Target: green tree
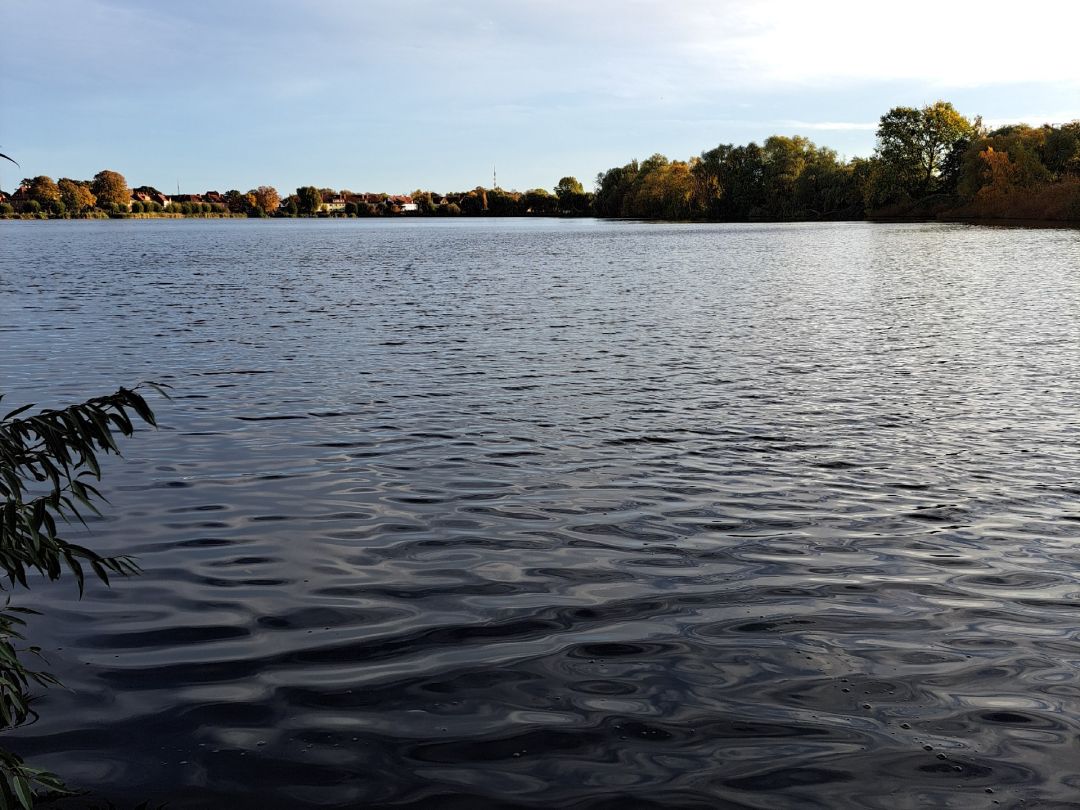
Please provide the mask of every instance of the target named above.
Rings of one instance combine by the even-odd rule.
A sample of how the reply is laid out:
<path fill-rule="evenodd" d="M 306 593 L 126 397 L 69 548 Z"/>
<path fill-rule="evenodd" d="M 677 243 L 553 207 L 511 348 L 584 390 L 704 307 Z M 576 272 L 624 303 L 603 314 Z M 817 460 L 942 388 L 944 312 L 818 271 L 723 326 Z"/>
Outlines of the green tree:
<path fill-rule="evenodd" d="M 574 176 L 565 176 L 559 180 L 554 189 L 554 193 L 561 198 L 565 195 L 572 194 L 579 194 L 584 193 L 584 187 Z"/>
<path fill-rule="evenodd" d="M 596 192 L 594 202 L 595 211 L 601 216 L 612 217 L 628 216 L 626 209 L 626 202 L 640 171 L 638 161 L 634 160 L 624 166 L 610 169 L 606 172 L 598 174 L 596 181 Z"/>
<path fill-rule="evenodd" d="M 436 206 L 435 199 L 439 195 L 435 195 L 431 192 L 417 189 L 410 195 L 415 203 L 417 204 L 419 213 L 423 215 L 431 215 L 435 212 Z"/>
<path fill-rule="evenodd" d="M 1058 127 L 1050 129 L 1046 136 L 1043 148 L 1043 161 L 1047 169 L 1057 174 L 1074 174 L 1080 176 L 1080 120 Z"/>
<path fill-rule="evenodd" d="M 227 191 L 224 195 L 225 203 L 229 211 L 236 214 L 246 214 L 250 206 L 246 195 L 242 194 L 239 190 L 234 189 Z"/>
<path fill-rule="evenodd" d="M 30 576 L 36 574 L 57 581 L 66 570 L 74 577 L 81 595 L 87 572 L 108 584 L 110 574 L 130 575 L 139 569 L 127 557 L 105 557 L 61 537 L 62 524 L 82 519 L 86 511 L 99 513 L 94 502 L 102 497 L 91 481 L 101 480 L 99 454 L 120 454 L 115 435 L 131 436 L 134 431 L 134 417 L 154 426 L 155 416 L 139 392 L 121 388 L 117 393 L 59 410 L 44 410 L 29 416 L 30 405 L 9 412 L 0 422 L 0 567 L 10 586 L 29 587 Z M 6 601 L 0 609 L 0 729 L 21 726 L 31 715 L 29 690 L 34 684 L 47 687 L 58 683 L 52 675 L 29 668 L 24 659 L 27 653 L 37 653 L 37 647 L 23 647 L 23 614 L 35 612 L 12 607 Z M 0 750 L 0 807 L 31 809 L 38 791 L 67 792 L 58 776 L 30 766 L 14 753 Z"/>
<path fill-rule="evenodd" d="M 876 154 L 879 164 L 875 182 L 877 202 L 902 202 L 914 200 L 935 193 L 954 190 L 941 180 L 943 171 L 949 163 L 955 163 L 951 156 L 965 150 L 974 131 L 973 123 L 963 116 L 949 102 L 940 101 L 920 109 L 908 107 L 895 107 L 881 117 L 877 133 L 877 145 Z"/>
<path fill-rule="evenodd" d="M 306 186 L 297 188 L 296 195 L 299 213 L 305 215 L 312 215 L 319 211 L 323 203 L 323 199 L 319 189 L 313 186 Z"/>
<path fill-rule="evenodd" d="M 526 191 L 521 202 L 524 208 L 524 213 L 536 215 L 551 215 L 557 213 L 558 209 L 558 198 L 545 189 L 538 188 Z"/>
<path fill-rule="evenodd" d="M 90 189 L 97 199 L 97 205 L 104 208 L 115 206 L 127 207 L 131 200 L 131 194 L 124 176 L 111 170 L 103 170 L 95 175 Z"/>
<path fill-rule="evenodd" d="M 586 213 L 590 207 L 592 200 L 590 195 L 586 193 L 581 183 L 574 176 L 567 176 L 560 179 L 554 189 L 559 205 L 559 210 L 566 213 L 579 214 Z"/>
<path fill-rule="evenodd" d="M 494 216 L 517 216 L 523 213 L 522 195 L 514 191 L 509 191 L 497 187 L 487 193 L 489 212 Z"/>
<path fill-rule="evenodd" d="M 487 212 L 488 206 L 487 190 L 478 186 L 473 190 L 463 195 L 458 204 L 461 213 L 468 216 L 478 216 Z"/>

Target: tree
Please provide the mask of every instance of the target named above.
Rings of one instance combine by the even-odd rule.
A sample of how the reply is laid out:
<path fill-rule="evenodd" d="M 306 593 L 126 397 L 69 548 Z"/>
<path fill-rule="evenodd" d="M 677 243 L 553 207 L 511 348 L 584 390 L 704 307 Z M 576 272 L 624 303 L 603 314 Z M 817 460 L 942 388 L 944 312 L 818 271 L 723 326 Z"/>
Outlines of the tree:
<path fill-rule="evenodd" d="M 1073 174 L 1080 175 L 1080 121 L 1054 128 L 1046 134 L 1043 150 L 1043 161 L 1047 169 L 1057 174 Z"/>
<path fill-rule="evenodd" d="M 111 170 L 104 170 L 95 175 L 91 188 L 92 193 L 96 196 L 99 207 L 120 206 L 126 208 L 131 201 L 131 194 L 124 176 Z"/>
<path fill-rule="evenodd" d="M 579 194 L 584 193 L 584 189 L 581 183 L 574 176 L 567 176 L 560 179 L 553 192 L 561 199 L 564 195 L 571 194 Z"/>
<path fill-rule="evenodd" d="M 1003 127 L 974 139 L 960 161 L 958 190 L 966 200 L 975 199 L 986 186 L 992 186 L 994 190 L 988 197 L 1000 198 L 1017 189 L 1029 189 L 1052 180 L 1055 174 L 1042 162 L 1050 129 L 1046 128 L 1035 128 L 1022 124 Z M 982 195 L 984 201 L 989 195 Z"/>
<path fill-rule="evenodd" d="M 624 209 L 629 215 L 637 217 L 671 219 L 682 219 L 691 216 L 691 202 L 694 183 L 689 164 L 681 161 L 670 161 L 662 155 L 656 154 L 643 162 L 631 192 L 624 204 Z"/>
<path fill-rule="evenodd" d="M 596 190 L 594 205 L 597 213 L 601 216 L 615 217 L 626 216 L 626 201 L 640 171 L 638 161 L 634 160 L 624 166 L 610 169 L 606 172 L 598 174 L 596 181 Z"/>
<path fill-rule="evenodd" d="M 308 215 L 314 214 L 319 210 L 323 203 L 323 199 L 319 190 L 313 186 L 297 187 L 296 194 L 298 209 L 301 214 Z"/>
<path fill-rule="evenodd" d="M 953 154 L 964 151 L 974 130 L 973 123 L 959 113 L 949 102 L 940 101 L 920 109 L 905 107 L 895 107 L 881 117 L 877 133 L 876 155 L 880 163 L 877 177 L 879 202 L 902 202 L 914 200 L 937 192 L 954 190 L 940 182 L 941 173 Z"/>
<path fill-rule="evenodd" d="M 545 189 L 538 188 L 526 191 L 523 196 L 522 202 L 524 209 L 524 213 L 538 215 L 550 215 L 556 213 L 558 209 L 558 202 L 557 198 Z"/>
<path fill-rule="evenodd" d="M 48 176 L 39 176 L 32 178 L 24 179 L 21 184 L 27 187 L 30 199 L 36 200 L 41 206 L 47 208 L 51 203 L 58 202 L 61 198 L 59 189 L 56 183 Z"/>
<path fill-rule="evenodd" d="M 231 213 L 238 214 L 247 213 L 249 206 L 245 195 L 244 195 L 236 189 L 232 189 L 225 192 L 224 197 L 225 203 L 228 209 Z"/>
<path fill-rule="evenodd" d="M 248 193 L 254 197 L 256 206 L 271 214 L 277 211 L 280 204 L 281 199 L 276 189 L 270 186 L 260 186 Z"/>
<path fill-rule="evenodd" d="M 470 216 L 478 216 L 484 214 L 488 209 L 487 190 L 479 186 L 462 196 L 459 203 L 460 212 L 465 215 Z"/>
<path fill-rule="evenodd" d="M 120 455 L 115 435 L 132 436 L 135 417 L 155 426 L 154 414 L 138 391 L 121 388 L 115 393 L 60 410 L 43 410 L 33 416 L 21 416 L 33 406 L 18 408 L 0 419 L 0 557 L 0 570 L 11 584 L 29 588 L 29 575 L 36 574 L 55 581 L 67 570 L 75 579 L 81 596 L 88 571 L 108 585 L 110 574 L 128 575 L 139 570 L 127 557 L 103 557 L 92 550 L 65 540 L 58 533 L 63 523 L 83 519 L 84 510 L 99 513 L 94 501 L 103 498 L 90 481 L 101 479 L 98 453 Z M 34 684 L 47 687 L 59 683 L 52 675 L 29 668 L 21 656 L 38 652 L 36 647 L 22 648 L 24 615 L 35 611 L 11 607 L 5 602 L 0 613 L 0 728 L 18 727 L 31 717 L 29 688 Z M 30 766 L 12 752 L 0 751 L 0 807 L 31 809 L 37 789 L 68 793 L 58 776 Z"/>
<path fill-rule="evenodd" d="M 68 210 L 75 214 L 81 213 L 94 207 L 97 201 L 96 197 L 85 184 L 68 178 L 61 178 L 57 185 L 61 198 Z"/>
<path fill-rule="evenodd" d="M 522 195 L 514 191 L 507 191 L 500 188 L 495 188 L 488 192 L 488 202 L 489 212 L 494 216 L 516 216 L 522 213 Z"/>
<path fill-rule="evenodd" d="M 434 200 L 438 197 L 431 192 L 418 189 L 411 193 L 412 200 L 417 204 L 419 213 L 423 215 L 430 215 L 435 213 L 436 205 Z"/>
<path fill-rule="evenodd" d="M 585 191 L 581 183 L 574 176 L 567 176 L 560 179 L 554 189 L 555 194 L 559 203 L 558 207 L 560 211 L 577 214 L 586 213 L 591 203 L 591 198 Z"/>

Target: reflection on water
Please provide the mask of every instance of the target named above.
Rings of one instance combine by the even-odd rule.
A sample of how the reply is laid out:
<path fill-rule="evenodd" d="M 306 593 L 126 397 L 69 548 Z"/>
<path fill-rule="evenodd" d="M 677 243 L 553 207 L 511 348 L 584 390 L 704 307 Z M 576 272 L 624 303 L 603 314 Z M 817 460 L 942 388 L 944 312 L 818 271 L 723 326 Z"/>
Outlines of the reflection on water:
<path fill-rule="evenodd" d="M 111 800 L 172 799 L 170 807 L 654 807 L 843 808 L 1061 806 L 1079 795 L 1080 438 L 1080 233 L 925 225 L 680 226 L 585 222 L 141 222 L 4 223 L 0 230 L 0 383 L 7 404 L 61 404 L 150 377 L 174 385 L 177 399 L 157 405 L 162 429 L 127 442 L 127 460 L 106 469 L 108 508 L 86 543 L 137 556 L 145 574 L 77 600 L 72 586 L 40 586 L 20 600 L 48 610 L 31 628 L 70 691 L 52 690 L 37 704 L 42 718 L 8 740 L 27 756 Z"/>

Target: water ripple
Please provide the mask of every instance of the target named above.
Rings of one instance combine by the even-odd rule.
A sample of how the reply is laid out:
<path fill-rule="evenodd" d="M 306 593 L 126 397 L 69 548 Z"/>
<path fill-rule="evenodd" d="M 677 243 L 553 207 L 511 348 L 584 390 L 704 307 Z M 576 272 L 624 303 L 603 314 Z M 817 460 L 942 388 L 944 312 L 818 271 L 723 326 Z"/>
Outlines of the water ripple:
<path fill-rule="evenodd" d="M 52 690 L 36 703 L 41 719 L 9 736 L 12 747 L 121 808 L 152 798 L 174 807 L 563 808 L 872 808 L 1075 807 L 1078 793 L 1080 560 L 1080 453 L 1074 419 L 1080 405 L 1080 237 L 1074 232 L 907 225 L 711 226 L 581 222 L 3 222 L 0 244 L 0 376 L 7 401 L 59 404 L 148 377 L 173 384 L 177 399 L 158 406 L 162 428 L 126 443 L 127 459 L 105 469 L 106 516 L 89 521 L 82 543 L 137 556 L 145 573 L 77 600 L 71 588 L 41 586 L 17 599 L 45 610 L 31 631 L 70 690 Z"/>

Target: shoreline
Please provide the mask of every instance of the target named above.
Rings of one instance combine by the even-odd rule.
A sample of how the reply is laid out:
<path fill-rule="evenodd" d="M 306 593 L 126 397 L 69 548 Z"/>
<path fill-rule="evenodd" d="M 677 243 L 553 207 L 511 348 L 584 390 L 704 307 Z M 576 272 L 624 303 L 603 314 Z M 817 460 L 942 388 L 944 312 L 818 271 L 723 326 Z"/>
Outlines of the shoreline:
<path fill-rule="evenodd" d="M 416 220 L 456 221 L 469 220 L 483 221 L 520 219 L 537 220 L 574 220 L 591 219 L 614 222 L 650 222 L 670 224 L 723 224 L 734 225 L 830 223 L 834 224 L 847 223 L 895 224 L 938 223 L 964 224 L 994 227 L 1006 227 L 1048 229 L 1080 229 L 1080 219 L 1056 220 L 1018 217 L 996 218 L 951 216 L 929 217 L 867 217 L 856 219 L 768 219 L 730 220 L 695 219 L 667 219 L 632 217 L 613 217 L 547 214 L 501 216 L 497 215 L 458 215 L 448 216 L 405 214 L 394 214 L 383 216 L 342 216 L 251 217 L 239 214 L 221 213 L 191 214 L 142 213 L 107 216 L 53 217 L 33 215 L 18 215 L 0 216 L 0 222 L 92 221 L 163 220 L 365 220 L 373 221 Z"/>

